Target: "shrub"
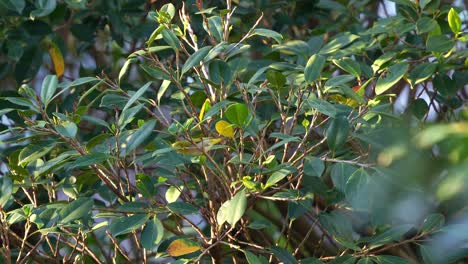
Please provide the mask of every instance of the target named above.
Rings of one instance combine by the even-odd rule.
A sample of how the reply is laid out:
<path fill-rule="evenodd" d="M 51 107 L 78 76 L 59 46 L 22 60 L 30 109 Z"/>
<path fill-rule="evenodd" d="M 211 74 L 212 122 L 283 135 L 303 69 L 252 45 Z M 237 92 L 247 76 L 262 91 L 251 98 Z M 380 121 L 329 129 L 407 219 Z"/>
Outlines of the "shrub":
<path fill-rule="evenodd" d="M 462 244 L 468 239 L 466 218 L 461 216 L 455 224 L 444 225 L 445 215 L 454 221 L 456 215 L 462 213 L 466 177 L 468 117 L 462 96 L 466 78 L 465 40 L 460 17 L 455 9 L 438 9 L 426 1 L 399 1 L 397 16 L 377 20 L 370 28 L 334 34 L 313 34 L 307 41 L 286 39 L 278 32 L 259 26 L 262 17 L 238 39 L 229 38 L 235 30 L 230 23 L 236 12 L 228 0 L 227 9 L 200 9 L 199 14 L 190 14 L 169 4 L 149 14 L 159 25 L 146 42 L 146 47 L 128 55 L 116 81 L 104 75 L 60 82 L 56 75 L 46 75 L 39 93 L 25 83 L 19 89 L 20 96 L 3 98 L 14 106 L 2 109 L 1 114 L 18 114 L 25 123 L 15 123 L 2 132 L 9 171 L 1 179 L 0 209 L 2 253 L 6 260 L 46 262 L 60 260 L 82 262 L 202 262 L 265 263 L 276 261 L 287 263 L 408 263 L 415 261 L 439 263 L 463 258 L 467 253 Z M 395 95 L 406 88 L 409 92 L 408 108 L 403 112 L 394 111 Z M 444 121 L 429 127 L 425 121 L 433 116 Z M 127 76 L 137 70 L 143 77 L 136 81 Z M 250 43 L 255 43 L 256 58 L 251 55 Z"/>

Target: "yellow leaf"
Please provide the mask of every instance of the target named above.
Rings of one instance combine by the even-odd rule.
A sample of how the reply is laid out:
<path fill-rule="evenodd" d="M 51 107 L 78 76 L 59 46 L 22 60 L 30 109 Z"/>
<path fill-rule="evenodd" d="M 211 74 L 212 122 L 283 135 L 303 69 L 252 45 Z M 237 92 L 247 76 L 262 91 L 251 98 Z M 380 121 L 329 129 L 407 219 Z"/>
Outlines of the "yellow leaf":
<path fill-rule="evenodd" d="M 54 65 L 56 75 L 59 77 L 63 75 L 65 66 L 63 56 L 60 50 L 54 43 L 50 43 L 49 52 L 49 54 Z"/>
<path fill-rule="evenodd" d="M 199 120 L 202 121 L 204 117 L 205 112 L 209 110 L 211 107 L 211 105 L 209 99 L 206 99 L 204 103 L 201 108 L 199 116 Z"/>
<path fill-rule="evenodd" d="M 235 133 L 234 128 L 233 130 L 233 125 L 226 121 L 222 120 L 220 121 L 218 121 L 215 126 L 217 132 L 221 135 L 227 137 L 233 138 Z"/>
<path fill-rule="evenodd" d="M 173 241 L 172 241 L 168 247 L 166 251 L 170 256 L 175 257 L 176 257 L 196 252 L 196 251 L 200 250 L 200 246 L 193 242 L 189 240 L 185 239 L 177 239 Z"/>

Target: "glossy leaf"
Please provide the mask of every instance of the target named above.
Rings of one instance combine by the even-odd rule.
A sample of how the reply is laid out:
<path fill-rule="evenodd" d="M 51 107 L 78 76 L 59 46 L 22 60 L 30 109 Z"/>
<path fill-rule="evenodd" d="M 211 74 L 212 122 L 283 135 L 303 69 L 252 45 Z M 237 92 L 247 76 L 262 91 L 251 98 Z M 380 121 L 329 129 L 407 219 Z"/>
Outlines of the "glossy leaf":
<path fill-rule="evenodd" d="M 377 81 L 375 88 L 375 91 L 377 95 L 383 94 L 385 92 L 390 89 L 400 80 L 401 80 L 406 73 L 409 67 L 409 64 L 405 62 L 401 62 L 396 64 L 389 67 L 386 71 L 386 73 L 381 75 Z"/>
<path fill-rule="evenodd" d="M 317 80 L 320 76 L 322 70 L 325 64 L 325 59 L 326 58 L 321 55 L 315 54 L 310 57 L 307 62 L 304 72 L 304 77 L 306 82 L 310 84 Z"/>
<path fill-rule="evenodd" d="M 410 73 L 407 78 L 409 81 L 412 87 L 415 85 L 423 82 L 431 77 L 437 68 L 437 64 L 429 63 L 424 63 L 417 65 Z"/>
<path fill-rule="evenodd" d="M 448 21 L 450 28 L 451 29 L 453 33 L 459 33 L 461 30 L 461 26 L 462 24 L 460 16 L 454 8 L 451 8 L 448 14 Z"/>
<path fill-rule="evenodd" d="M 58 79 L 56 75 L 47 75 L 43 81 L 41 89 L 40 97 L 44 105 L 47 106 L 50 100 L 54 95 L 58 85 Z"/>
<path fill-rule="evenodd" d="M 283 39 L 283 36 L 279 33 L 275 31 L 268 29 L 261 28 L 257 28 L 252 31 L 252 35 L 257 35 L 274 39 L 277 43 L 282 43 Z"/>
<path fill-rule="evenodd" d="M 294 172 L 288 169 L 281 169 L 271 174 L 273 175 L 269 176 L 267 181 L 263 187 L 263 189 L 266 189 L 272 186 L 273 186 L 279 182 L 283 179 L 288 175 Z"/>

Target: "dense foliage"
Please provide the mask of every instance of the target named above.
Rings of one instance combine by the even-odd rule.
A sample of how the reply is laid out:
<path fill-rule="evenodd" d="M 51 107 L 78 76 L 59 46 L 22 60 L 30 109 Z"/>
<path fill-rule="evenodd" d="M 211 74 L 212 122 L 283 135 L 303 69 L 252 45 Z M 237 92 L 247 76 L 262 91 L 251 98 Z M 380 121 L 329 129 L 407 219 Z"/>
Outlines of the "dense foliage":
<path fill-rule="evenodd" d="M 1 127 L 0 228 L 1 255 L 7 263 L 47 262 L 106 263 L 270 263 L 461 263 L 468 255 L 467 171 L 468 165 L 467 55 L 466 10 L 442 1 L 322 1 L 186 1 L 175 4 L 153 1 L 0 1 L 1 89 Z"/>

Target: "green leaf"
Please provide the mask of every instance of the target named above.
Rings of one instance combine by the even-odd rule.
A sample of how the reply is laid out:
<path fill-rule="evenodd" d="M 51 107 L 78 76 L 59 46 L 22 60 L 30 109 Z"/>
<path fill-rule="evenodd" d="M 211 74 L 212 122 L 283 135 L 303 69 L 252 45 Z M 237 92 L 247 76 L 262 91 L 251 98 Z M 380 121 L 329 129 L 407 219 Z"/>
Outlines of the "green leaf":
<path fill-rule="evenodd" d="M 80 9 L 86 9 L 87 1 L 88 0 L 65 0 L 66 4 L 71 8 Z"/>
<path fill-rule="evenodd" d="M 286 83 L 286 78 L 281 72 L 275 71 L 269 71 L 266 73 L 266 77 L 270 84 L 272 89 L 277 90 L 279 90 L 283 88 Z"/>
<path fill-rule="evenodd" d="M 211 48 L 211 46 L 206 46 L 202 48 L 201 48 L 192 54 L 187 60 L 183 66 L 181 72 L 181 76 L 188 71 L 199 64 L 205 57 L 207 55 Z"/>
<path fill-rule="evenodd" d="M 231 80 L 232 76 L 232 72 L 229 65 L 224 61 L 222 60 L 217 60 L 219 59 L 212 61 L 209 65 L 209 71 L 210 81 L 212 81 L 217 84 L 221 84 L 222 83 L 225 85 L 229 84 Z"/>
<path fill-rule="evenodd" d="M 130 58 L 126 60 L 119 72 L 118 78 L 119 82 L 120 83 L 127 72 L 129 71 L 131 64 L 137 61 L 138 60 L 134 58 Z"/>
<path fill-rule="evenodd" d="M 460 16 L 454 8 L 451 8 L 448 14 L 448 21 L 450 28 L 452 31 L 452 32 L 456 34 L 460 32 L 461 30 L 461 26 L 462 24 Z"/>
<path fill-rule="evenodd" d="M 236 103 L 231 105 L 226 109 L 225 113 L 225 117 L 232 123 L 240 127 L 244 126 L 248 120 L 249 112 L 247 105 L 246 105 L 242 103 Z"/>
<path fill-rule="evenodd" d="M 283 40 L 283 36 L 279 33 L 275 31 L 268 29 L 258 28 L 253 30 L 251 36 L 257 35 L 272 38 L 279 44 L 281 44 Z"/>
<path fill-rule="evenodd" d="M 377 95 L 379 95 L 385 92 L 391 88 L 404 76 L 407 71 L 409 67 L 409 64 L 405 62 L 401 62 L 391 66 L 388 68 L 386 73 L 381 75 L 377 81 L 375 88 L 375 91 Z"/>
<path fill-rule="evenodd" d="M 373 261 L 379 264 L 411 264 L 411 262 L 402 258 L 397 256 L 385 255 L 382 255 L 378 256 L 374 256 L 372 257 Z"/>
<path fill-rule="evenodd" d="M 164 228 L 160 220 L 155 217 L 151 220 L 149 220 L 143 229 L 141 233 L 141 243 L 142 245 L 145 249 L 150 250 L 155 246 L 160 243 L 163 237 L 164 233 Z"/>
<path fill-rule="evenodd" d="M 294 264 L 298 263 L 294 256 L 285 249 L 277 246 L 274 246 L 269 249 L 272 253 L 273 253 L 275 257 L 285 264 Z"/>
<path fill-rule="evenodd" d="M 143 103 L 142 104 L 137 105 L 124 110 L 126 111 L 122 111 L 119 118 L 118 123 L 120 130 L 123 130 L 126 126 L 128 124 L 132 122 L 134 118 L 134 116 L 144 107 Z M 100 125 L 105 125 L 103 126 L 108 127 L 107 123 L 101 120 Z M 93 121 L 97 121 L 95 118 Z"/>
<path fill-rule="evenodd" d="M 248 264 L 268 264 L 268 262 L 264 257 L 260 256 L 260 257 L 256 255 L 249 251 L 244 251 L 244 253 L 246 257 Z"/>
<path fill-rule="evenodd" d="M 5 207 L 9 201 L 14 197 L 12 197 L 13 189 L 13 183 L 10 177 L 6 176 L 2 176 L 0 179 L 0 205 L 2 208 L 6 208 Z"/>
<path fill-rule="evenodd" d="M 304 160 L 304 165 L 303 170 L 305 175 L 312 176 L 321 177 L 325 169 L 325 164 L 320 158 L 312 156 L 307 156 Z"/>
<path fill-rule="evenodd" d="M 364 257 L 366 258 L 362 258 L 356 263 L 359 264 L 372 264 L 374 263 L 370 257 Z"/>
<path fill-rule="evenodd" d="M 348 119 L 344 116 L 339 115 L 337 118 L 333 118 L 330 122 L 329 126 L 326 132 L 328 147 L 334 151 L 338 149 L 346 143 L 350 130 L 350 125 Z"/>
<path fill-rule="evenodd" d="M 428 17 L 423 17 L 419 19 L 416 24 L 416 28 L 418 32 L 418 34 L 422 34 L 425 33 L 430 32 L 435 29 L 438 25 L 436 21 L 435 20 Z"/>
<path fill-rule="evenodd" d="M 351 255 L 343 255 L 345 256 L 340 256 L 329 262 L 328 264 L 355 264 L 357 258 Z"/>
<path fill-rule="evenodd" d="M 47 144 L 42 144 L 38 145 L 30 144 L 23 148 L 19 154 L 18 159 L 18 164 L 22 166 L 26 165 L 27 164 L 32 161 L 34 161 L 40 158 L 45 155 L 53 149 L 55 145 L 54 143 L 45 143 Z"/>
<path fill-rule="evenodd" d="M 132 95 L 124 107 L 122 111 L 124 111 L 127 109 L 143 95 L 150 86 L 151 84 L 151 82 L 147 82 L 146 84 L 142 86 L 139 90 Z"/>
<path fill-rule="evenodd" d="M 246 194 L 245 189 L 240 191 L 233 197 L 228 201 L 224 202 L 219 209 L 217 215 L 217 222 L 221 227 L 225 222 L 229 223 L 233 228 L 235 225 L 243 216 L 247 206 L 247 198 Z"/>
<path fill-rule="evenodd" d="M 16 12 L 20 15 L 25 7 L 25 0 L 0 0 L 0 7 L 3 8 L 11 10 Z"/>
<path fill-rule="evenodd" d="M 418 84 L 430 78 L 433 74 L 437 68 L 437 64 L 431 63 L 424 63 L 417 65 L 410 73 L 407 78 L 410 83 L 411 87 L 414 87 L 414 85 Z"/>
<path fill-rule="evenodd" d="M 449 39 L 447 36 L 443 35 L 434 35 L 436 36 L 431 36 L 427 39 L 426 44 L 426 48 L 428 51 L 442 53 L 450 51 L 454 46 L 455 43 L 453 39 Z"/>
<path fill-rule="evenodd" d="M 335 106 L 328 102 L 324 100 L 317 98 L 313 98 L 306 101 L 309 107 L 321 113 L 334 118 L 337 114 L 337 110 Z"/>
<path fill-rule="evenodd" d="M 370 175 L 369 177 L 368 173 L 362 168 L 355 171 L 349 178 L 346 184 L 345 191 L 346 198 L 351 205 L 357 210 L 365 210 L 369 209 Z"/>
<path fill-rule="evenodd" d="M 354 80 L 355 78 L 355 76 L 346 74 L 341 75 L 335 76 L 327 80 L 324 86 L 326 91 L 331 88 L 344 87 L 348 87 L 346 84 Z"/>
<path fill-rule="evenodd" d="M 126 234 L 131 232 L 139 228 L 144 225 L 147 220 L 148 220 L 149 216 L 148 214 L 134 214 L 136 215 L 128 216 L 124 216 L 113 220 L 111 224 L 109 226 L 109 230 L 111 234 L 115 237 L 122 234 Z"/>
<path fill-rule="evenodd" d="M 412 227 L 411 225 L 402 225 L 398 226 L 395 226 L 389 229 L 382 233 L 376 235 L 372 237 L 369 241 L 370 248 L 374 248 L 391 242 L 398 241 L 400 240 L 402 236 L 408 232 Z"/>
<path fill-rule="evenodd" d="M 266 189 L 274 185 L 283 179 L 288 175 L 293 173 L 294 172 L 289 169 L 281 169 L 271 174 L 273 175 L 269 176 L 267 181 L 263 187 L 263 189 Z"/>
<path fill-rule="evenodd" d="M 329 54 L 333 53 L 357 40 L 360 37 L 357 35 L 351 34 L 348 32 L 343 33 L 338 35 L 323 47 L 321 48 L 320 53 L 321 54 Z"/>
<path fill-rule="evenodd" d="M 175 213 L 183 215 L 196 214 L 199 212 L 198 208 L 191 204 L 183 202 L 175 202 L 167 204 L 167 207 L 169 210 Z"/>
<path fill-rule="evenodd" d="M 160 8 L 159 12 L 163 12 L 167 13 L 170 17 L 172 19 L 173 19 L 176 13 L 176 11 L 175 6 L 171 3 L 169 3 L 164 5 Z"/>
<path fill-rule="evenodd" d="M 56 127 L 56 131 L 63 136 L 67 138 L 74 138 L 76 135 L 78 131 L 78 128 L 76 124 L 72 122 L 68 121 L 64 121 L 66 122 L 62 122 L 60 125 Z"/>
<path fill-rule="evenodd" d="M 70 203 L 66 206 L 62 208 L 59 214 L 61 219 L 60 218 L 60 223 L 63 224 L 69 223 L 72 221 L 86 218 L 91 215 L 92 207 L 93 209 L 94 202 L 92 198 L 78 198 L 78 199 Z"/>
<path fill-rule="evenodd" d="M 335 187 L 344 193 L 346 188 L 346 184 L 351 175 L 357 170 L 357 168 L 349 164 L 345 163 L 335 163 L 331 168 L 331 178 Z"/>
<path fill-rule="evenodd" d="M 320 76 L 321 71 L 325 64 L 325 57 L 322 56 L 317 54 L 314 54 L 308 59 L 304 72 L 305 81 L 310 84 L 311 83 L 317 80 Z"/>
<path fill-rule="evenodd" d="M 360 64 L 356 61 L 349 58 L 342 58 L 344 59 L 337 60 L 333 60 L 333 63 L 342 69 L 356 77 L 359 78 L 361 74 L 361 69 Z"/>
<path fill-rule="evenodd" d="M 419 0 L 419 5 L 421 9 L 421 10 L 425 10 L 423 9 L 433 0 Z"/>
<path fill-rule="evenodd" d="M 57 88 L 58 84 L 58 79 L 56 75 L 47 75 L 44 79 L 44 80 L 42 84 L 40 96 L 43 103 L 45 107 L 47 106 L 50 100 L 53 96 Z"/>
<path fill-rule="evenodd" d="M 421 120 L 425 117 L 429 110 L 429 107 L 425 100 L 421 98 L 417 98 L 419 99 L 414 100 L 410 106 L 410 109 L 413 114 L 419 119 Z"/>
<path fill-rule="evenodd" d="M 35 17 L 42 17 L 47 16 L 52 13 L 55 9 L 57 4 L 56 1 L 57 0 L 36 0 L 35 3 L 35 5 L 36 9 L 31 12 L 30 16 L 34 18 Z"/>
<path fill-rule="evenodd" d="M 444 215 L 437 213 L 436 214 L 432 214 L 427 217 L 424 221 L 423 225 L 421 228 L 421 232 L 425 233 L 429 233 L 435 231 L 436 231 L 443 227 L 445 223 L 445 219 Z"/>
<path fill-rule="evenodd" d="M 172 30 L 164 29 L 163 28 L 162 34 L 164 41 L 169 45 L 175 50 L 177 50 L 181 48 L 179 40 L 175 34 Z"/>
<path fill-rule="evenodd" d="M 221 17 L 217 16 L 213 16 L 209 18 L 208 17 L 209 30 L 212 36 L 213 35 L 217 41 L 221 41 L 223 38 L 223 34 L 222 21 Z"/>
<path fill-rule="evenodd" d="M 137 130 L 130 134 L 123 140 L 120 143 L 120 156 L 123 157 L 127 155 L 136 148 L 143 143 L 146 138 L 152 133 L 154 128 L 156 124 L 156 120 L 148 120 Z"/>
<path fill-rule="evenodd" d="M 107 154 L 103 153 L 90 153 L 90 154 L 83 156 L 78 157 L 76 160 L 71 163 L 70 164 L 69 169 L 80 168 L 85 167 L 103 162 L 109 159 L 111 157 Z"/>

